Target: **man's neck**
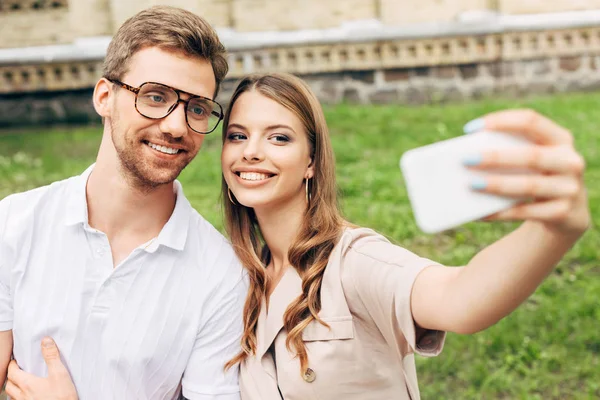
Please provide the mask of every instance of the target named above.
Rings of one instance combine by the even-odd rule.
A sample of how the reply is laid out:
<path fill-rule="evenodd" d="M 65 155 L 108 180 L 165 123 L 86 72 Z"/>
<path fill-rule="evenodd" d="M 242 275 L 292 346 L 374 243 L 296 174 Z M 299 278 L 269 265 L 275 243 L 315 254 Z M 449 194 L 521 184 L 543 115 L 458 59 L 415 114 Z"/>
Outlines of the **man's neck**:
<path fill-rule="evenodd" d="M 105 233 L 111 243 L 115 240 L 126 237 L 130 241 L 143 243 L 157 236 L 170 217 L 175 207 L 176 197 L 173 188 L 173 183 L 162 185 L 151 190 L 143 190 L 132 186 L 122 174 L 97 162 L 87 182 L 86 193 L 88 212 L 88 221 L 90 226 Z"/>

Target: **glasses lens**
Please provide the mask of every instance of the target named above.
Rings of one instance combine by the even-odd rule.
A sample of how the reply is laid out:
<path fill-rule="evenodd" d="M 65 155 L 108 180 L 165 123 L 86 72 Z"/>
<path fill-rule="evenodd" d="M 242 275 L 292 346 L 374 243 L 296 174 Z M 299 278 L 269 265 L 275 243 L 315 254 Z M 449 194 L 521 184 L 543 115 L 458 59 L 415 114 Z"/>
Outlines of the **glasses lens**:
<path fill-rule="evenodd" d="M 178 95 L 173 89 L 159 84 L 149 83 L 141 85 L 137 98 L 137 110 L 143 115 L 150 118 L 162 118 L 166 116 L 169 110 L 178 100 Z"/>
<path fill-rule="evenodd" d="M 194 98 L 188 103 L 187 113 L 188 125 L 195 131 L 201 133 L 207 133 L 212 131 L 216 127 L 220 120 L 222 113 L 221 106 L 217 103 L 208 99 Z"/>

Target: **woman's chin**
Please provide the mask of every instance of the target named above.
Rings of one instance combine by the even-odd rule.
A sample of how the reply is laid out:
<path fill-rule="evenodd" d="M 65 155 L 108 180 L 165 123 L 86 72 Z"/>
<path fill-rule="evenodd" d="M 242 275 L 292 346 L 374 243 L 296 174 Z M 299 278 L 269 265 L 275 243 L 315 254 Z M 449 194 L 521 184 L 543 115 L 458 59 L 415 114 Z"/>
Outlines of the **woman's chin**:
<path fill-rule="evenodd" d="M 258 198 L 254 196 L 240 196 L 240 198 L 236 198 L 238 203 L 248 208 L 259 209 L 263 208 L 268 206 L 272 202 L 268 200 L 270 199 Z"/>

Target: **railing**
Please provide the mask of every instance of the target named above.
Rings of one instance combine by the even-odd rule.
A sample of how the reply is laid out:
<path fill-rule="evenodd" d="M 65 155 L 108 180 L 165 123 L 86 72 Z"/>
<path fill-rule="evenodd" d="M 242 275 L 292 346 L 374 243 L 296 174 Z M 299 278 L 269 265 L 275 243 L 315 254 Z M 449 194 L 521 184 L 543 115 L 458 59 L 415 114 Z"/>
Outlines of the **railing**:
<path fill-rule="evenodd" d="M 10 12 L 43 10 L 64 8 L 68 8 L 68 0 L 0 0 L 0 12 Z"/>
<path fill-rule="evenodd" d="M 229 54 L 230 70 L 227 78 L 237 78 L 249 73 L 265 71 L 283 71 L 298 74 L 308 74 L 333 72 L 473 64 L 501 61 L 524 60 L 600 54 L 600 27 L 583 27 L 579 28 L 542 31 L 528 31 L 421 39 L 375 40 L 366 42 L 324 43 L 234 50 Z M 101 59 L 87 61 L 67 61 L 22 65 L 0 65 L 0 93 L 67 90 L 93 87 L 101 73 Z"/>

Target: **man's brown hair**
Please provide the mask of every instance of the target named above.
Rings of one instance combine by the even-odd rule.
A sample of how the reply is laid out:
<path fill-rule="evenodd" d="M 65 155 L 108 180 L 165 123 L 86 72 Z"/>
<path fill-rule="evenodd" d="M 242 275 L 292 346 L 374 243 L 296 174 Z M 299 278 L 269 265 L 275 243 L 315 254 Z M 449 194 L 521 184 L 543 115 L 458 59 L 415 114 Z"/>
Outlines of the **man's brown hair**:
<path fill-rule="evenodd" d="M 215 31 L 206 20 L 199 16 L 183 9 L 169 6 L 154 6 L 138 13 L 124 22 L 115 35 L 109 45 L 103 67 L 103 76 L 109 79 L 121 80 L 129 68 L 129 61 L 135 53 L 147 47 L 157 47 L 164 50 L 179 52 L 187 56 L 196 57 L 208 60 L 211 64 L 216 78 L 216 87 L 214 98 L 218 93 L 220 85 L 228 71 L 228 65 L 225 56 L 226 52 Z"/>

